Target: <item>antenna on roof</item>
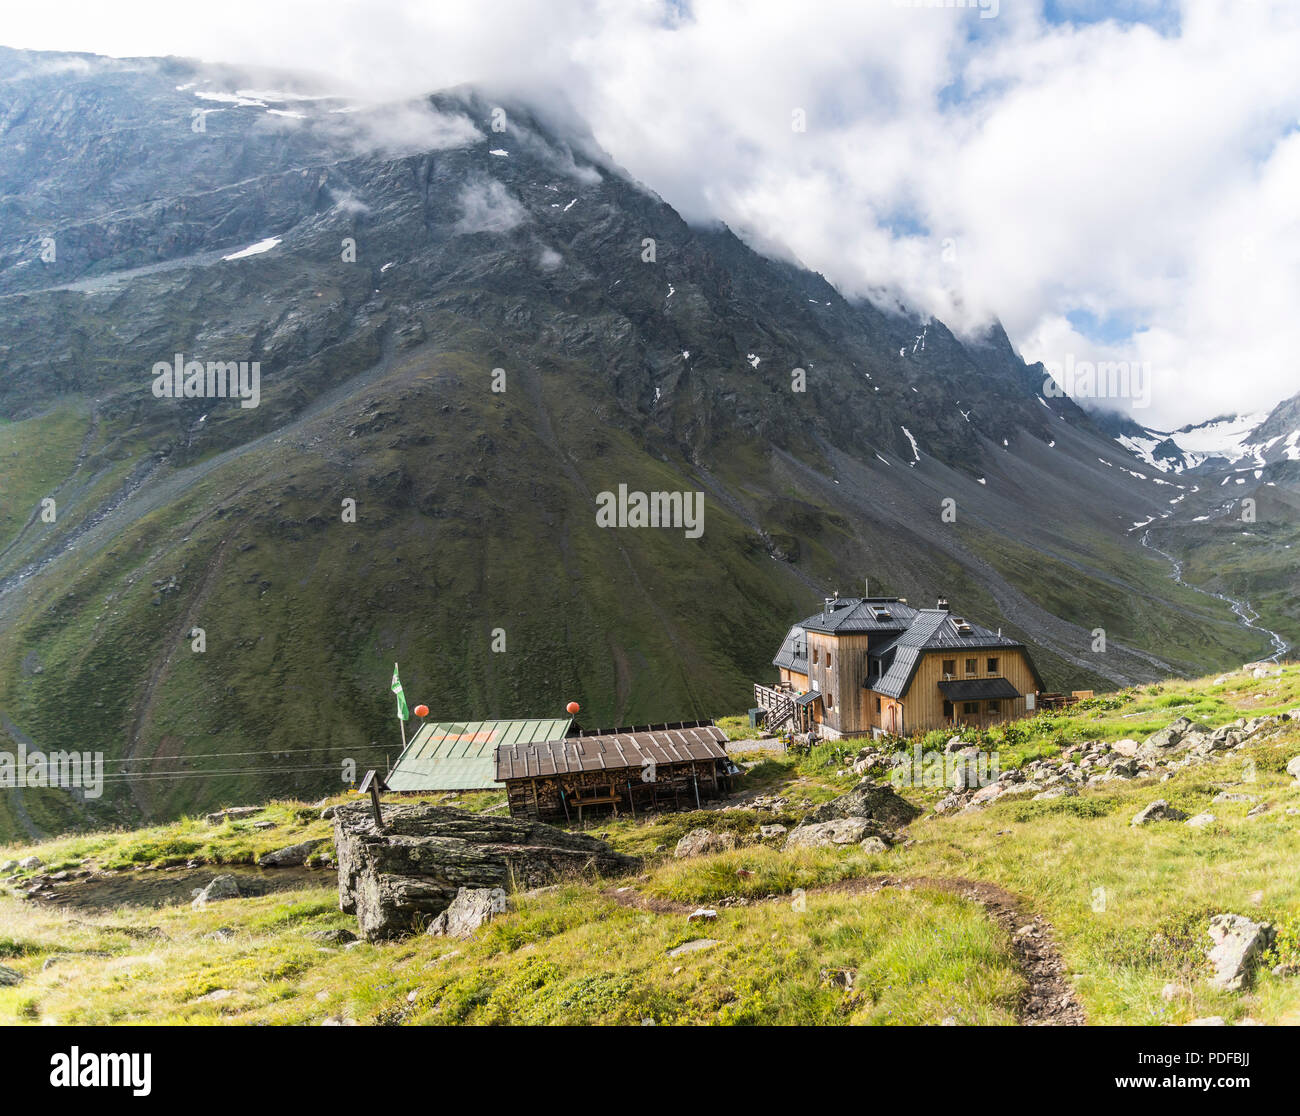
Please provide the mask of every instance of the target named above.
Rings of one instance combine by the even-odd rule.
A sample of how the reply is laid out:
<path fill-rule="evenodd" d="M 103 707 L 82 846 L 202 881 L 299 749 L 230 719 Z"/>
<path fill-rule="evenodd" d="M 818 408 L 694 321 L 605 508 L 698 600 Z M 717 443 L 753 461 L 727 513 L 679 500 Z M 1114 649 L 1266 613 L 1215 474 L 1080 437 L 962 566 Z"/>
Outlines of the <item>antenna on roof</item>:
<path fill-rule="evenodd" d="M 869 578 L 864 578 L 864 597 L 869 599 L 870 595 L 869 590 Z"/>

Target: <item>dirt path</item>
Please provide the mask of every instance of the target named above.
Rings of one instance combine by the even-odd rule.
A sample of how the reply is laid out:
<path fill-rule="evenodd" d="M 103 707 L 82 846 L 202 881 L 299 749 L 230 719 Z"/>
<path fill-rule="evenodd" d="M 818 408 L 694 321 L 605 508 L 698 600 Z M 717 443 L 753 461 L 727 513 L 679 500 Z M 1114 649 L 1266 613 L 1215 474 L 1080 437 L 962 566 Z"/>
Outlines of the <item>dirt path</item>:
<path fill-rule="evenodd" d="M 921 888 L 947 892 L 980 904 L 993 921 L 1008 934 L 1018 966 L 1028 984 L 1017 1006 L 1017 1021 L 1023 1025 L 1084 1025 L 1086 1021 L 1083 1009 L 1067 979 L 1049 922 L 1029 912 L 1024 900 L 997 885 L 965 878 L 872 876 L 852 878 L 809 890 L 813 894 L 873 894 L 889 886 L 905 889 Z M 647 896 L 633 890 L 607 889 L 604 894 L 621 905 L 663 914 L 688 914 L 699 906 Z M 788 896 L 773 896 L 764 901 L 775 902 Z"/>

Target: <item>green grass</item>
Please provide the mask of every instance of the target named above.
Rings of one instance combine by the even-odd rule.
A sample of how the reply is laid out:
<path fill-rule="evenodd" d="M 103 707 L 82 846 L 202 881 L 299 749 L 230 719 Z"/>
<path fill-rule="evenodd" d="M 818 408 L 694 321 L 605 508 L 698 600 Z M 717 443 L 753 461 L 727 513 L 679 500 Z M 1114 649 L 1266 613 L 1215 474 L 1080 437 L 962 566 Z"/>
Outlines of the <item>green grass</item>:
<path fill-rule="evenodd" d="M 520 897 L 517 910 L 463 944 L 419 936 L 399 942 L 342 950 L 312 941 L 309 932 L 348 924 L 325 897 L 307 892 L 212 905 L 199 913 L 178 907 L 151 914 L 147 946 L 127 932 L 147 920 L 83 919 L 71 928 L 47 913 L 17 910 L 12 915 L 32 949 L 12 961 L 28 978 L 16 988 L 0 989 L 0 1020 L 90 1025 L 147 1021 L 160 1024 L 317 1023 L 330 1016 L 370 1023 L 570 1024 L 715 1023 L 743 1024 L 936 1023 L 948 1017 L 971 1024 L 1010 1023 L 1021 984 L 1006 943 L 973 905 L 945 894 L 892 892 L 866 904 L 845 896 L 810 896 L 802 910 L 785 903 L 725 911 L 705 931 L 719 946 L 673 958 L 668 951 L 699 936 L 681 917 L 624 909 L 580 886 L 557 892 Z M 821 977 L 831 969 L 852 969 L 858 975 L 851 992 Z M 206 937 L 219 927 L 234 933 L 228 942 Z"/>
<path fill-rule="evenodd" d="M 71 397 L 42 415 L 20 421 L 0 423 L 0 552 L 15 538 L 44 498 L 53 496 L 57 481 L 71 474 L 87 426 L 89 409 L 85 402 Z M 47 532 L 53 528 L 40 524 Z M 56 523 L 59 509 L 56 499 Z"/>
<path fill-rule="evenodd" d="M 777 811 L 746 808 L 607 820 L 588 829 L 645 858 L 637 878 L 575 883 L 515 897 L 516 907 L 464 943 L 422 936 L 342 950 L 309 937 L 313 932 L 356 925 L 338 912 L 332 887 L 210 904 L 66 914 L 0 891 L 0 957 L 25 980 L 0 992 L 0 1023 L 318 1023 L 328 1016 L 372 1024 L 909 1023 L 1012 1023 L 1022 984 L 1008 939 L 975 902 L 926 887 L 855 889 L 850 881 L 881 875 L 902 879 L 971 878 L 1004 887 L 1051 924 L 1072 984 L 1092 1024 L 1178 1024 L 1207 1014 L 1270 1023 L 1300 1022 L 1300 978 L 1272 975 L 1271 964 L 1300 959 L 1300 876 L 1278 868 L 1300 862 L 1300 787 L 1283 770 L 1300 749 L 1300 721 L 1268 739 L 1164 781 L 1113 782 L 1066 799 L 1005 801 L 971 814 L 923 817 L 906 828 L 907 843 L 878 854 L 857 848 L 780 851 L 780 841 L 760 841 L 759 825 L 794 822 L 841 781 L 817 756 L 765 755 L 745 775 L 754 787 L 789 800 Z M 288 801 L 269 804 L 264 816 L 278 825 L 265 833 L 242 821 L 211 828 L 196 818 L 137 831 L 102 832 L 0 850 L 0 860 L 38 853 L 48 864 L 117 870 L 123 880 L 182 858 L 212 865 L 246 863 L 260 852 L 330 831 L 312 810 Z M 1288 664 L 1282 677 L 1159 684 L 997 731 L 1007 750 L 1026 755 L 1075 739 L 1116 738 L 1159 728 L 1188 707 L 1206 707 L 1210 723 L 1300 704 L 1300 665 Z M 1225 911 L 1274 922 L 1280 932 L 1273 952 L 1249 989 L 1231 994 L 1211 988 L 1205 958 L 1209 918 Z M 696 825 L 733 833 L 740 847 L 717 855 L 678 860 L 671 854 L 677 839 Z M 1157 796 L 1191 814 L 1211 810 L 1218 820 L 1201 830 L 1167 822 L 1134 829 L 1130 818 Z M 1249 792 L 1271 806 L 1249 818 L 1250 802 L 1211 803 L 1221 789 Z M 702 904 L 718 910 L 716 922 L 688 926 L 681 911 Z M 668 951 L 700 936 L 721 944 L 674 957 Z M 839 969 L 856 973 L 850 990 L 828 977 Z M 940 792 L 907 792 L 919 801 Z"/>

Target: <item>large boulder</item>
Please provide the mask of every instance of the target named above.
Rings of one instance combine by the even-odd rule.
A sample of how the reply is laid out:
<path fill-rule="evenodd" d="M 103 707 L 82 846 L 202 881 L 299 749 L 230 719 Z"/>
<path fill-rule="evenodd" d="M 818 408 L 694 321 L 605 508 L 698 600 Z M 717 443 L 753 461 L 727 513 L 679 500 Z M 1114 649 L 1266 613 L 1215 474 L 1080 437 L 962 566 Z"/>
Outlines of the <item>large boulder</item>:
<path fill-rule="evenodd" d="M 639 860 L 616 852 L 602 841 L 531 820 L 472 813 L 447 807 L 418 804 L 384 804 L 384 833 L 377 832 L 368 801 L 340 805 L 334 818 L 340 909 L 357 915 L 360 935 L 371 941 L 415 932 L 449 907 L 462 888 L 521 889 L 542 886 L 559 878 L 592 872 L 610 875 L 624 874 L 639 867 Z"/>
<path fill-rule="evenodd" d="M 246 807 L 232 807 L 206 815 L 207 824 L 215 826 L 222 824 L 228 820 L 237 820 L 257 815 L 263 812 L 264 807 L 258 806 L 250 806 Z"/>
<path fill-rule="evenodd" d="M 1189 818 L 1186 813 L 1169 805 L 1166 800 L 1157 799 L 1145 807 L 1131 819 L 1131 826 L 1142 826 L 1154 821 L 1181 821 Z"/>
<path fill-rule="evenodd" d="M 191 907 L 197 910 L 205 907 L 208 902 L 238 898 L 241 894 L 235 876 L 228 874 L 224 874 L 216 877 L 204 888 L 195 892 Z"/>
<path fill-rule="evenodd" d="M 1286 773 L 1298 781 L 1300 781 L 1300 754 L 1288 761 L 1285 769 Z"/>
<path fill-rule="evenodd" d="M 880 839 L 883 830 L 874 822 L 862 817 L 849 817 L 798 826 L 788 834 L 784 847 L 786 851 L 798 848 L 857 845 L 870 838 Z M 872 851 L 879 851 L 873 843 Z"/>
<path fill-rule="evenodd" d="M 1163 729 L 1153 734 L 1141 745 L 1136 754 L 1141 759 L 1153 760 L 1160 759 L 1196 742 L 1200 741 L 1201 737 L 1209 732 L 1208 726 L 1194 722 L 1181 715 Z"/>
<path fill-rule="evenodd" d="M 303 865 L 316 848 L 324 843 L 324 839 L 313 839 L 264 854 L 257 859 L 258 867 L 269 868 L 295 867 Z"/>
<path fill-rule="evenodd" d="M 1257 923 L 1246 917 L 1234 914 L 1219 914 L 1211 918 L 1208 933 L 1214 944 L 1207 956 L 1216 970 L 1210 982 L 1213 986 L 1232 991 L 1238 991 L 1251 981 L 1254 969 L 1272 941 L 1274 932 L 1269 923 Z"/>
<path fill-rule="evenodd" d="M 902 798 L 891 784 L 865 779 L 849 792 L 819 807 L 805 818 L 801 825 L 810 825 L 842 818 L 865 818 L 875 822 L 883 829 L 893 829 L 905 826 L 921 814 L 921 809 Z"/>
<path fill-rule="evenodd" d="M 677 859 L 728 851 L 736 848 L 737 842 L 735 835 L 731 833 L 717 833 L 706 828 L 694 828 L 680 839 L 674 850 L 674 855 Z"/>
<path fill-rule="evenodd" d="M 499 914 L 505 913 L 507 909 L 507 894 L 503 888 L 461 888 L 448 908 L 438 915 L 428 927 L 429 935 L 467 939 L 481 926 Z"/>
<path fill-rule="evenodd" d="M 0 987 L 15 986 L 24 979 L 21 973 L 0 964 Z"/>

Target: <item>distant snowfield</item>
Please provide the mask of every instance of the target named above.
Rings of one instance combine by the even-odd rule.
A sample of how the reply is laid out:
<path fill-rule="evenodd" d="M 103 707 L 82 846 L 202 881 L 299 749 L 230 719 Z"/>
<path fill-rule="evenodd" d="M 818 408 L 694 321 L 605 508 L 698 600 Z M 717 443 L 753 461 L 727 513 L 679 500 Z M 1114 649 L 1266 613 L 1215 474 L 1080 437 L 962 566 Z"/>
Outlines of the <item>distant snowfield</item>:
<path fill-rule="evenodd" d="M 237 252 L 222 257 L 223 261 L 236 260 L 264 253 L 278 246 L 281 242 L 281 238 L 275 237 L 257 242 Z"/>
<path fill-rule="evenodd" d="M 1181 472 L 1186 468 L 1193 468 L 1212 458 L 1220 458 L 1232 465 L 1246 457 L 1259 466 L 1265 464 L 1263 454 L 1277 439 L 1259 446 L 1248 442 L 1249 435 L 1269 416 L 1267 412 L 1225 418 L 1170 432 L 1147 430 L 1144 435 L 1120 435 L 1114 440 L 1153 467 L 1165 472 Z M 1171 440 L 1185 459 L 1184 465 L 1154 456 L 1154 450 L 1167 439 Z M 1295 440 L 1300 434 L 1298 430 L 1290 439 Z"/>

